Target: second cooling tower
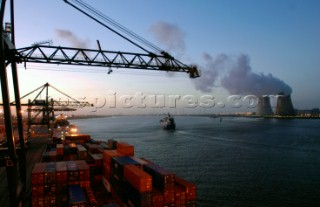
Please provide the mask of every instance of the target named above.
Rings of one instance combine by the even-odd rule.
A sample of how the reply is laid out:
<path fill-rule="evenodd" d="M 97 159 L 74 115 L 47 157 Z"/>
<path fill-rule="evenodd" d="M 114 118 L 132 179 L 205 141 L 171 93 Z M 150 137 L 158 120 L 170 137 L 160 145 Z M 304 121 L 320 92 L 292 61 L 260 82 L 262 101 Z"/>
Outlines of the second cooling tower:
<path fill-rule="evenodd" d="M 275 115 L 282 116 L 291 116 L 295 115 L 295 110 L 294 110 L 290 95 L 279 94 L 278 97 L 277 104 L 276 108 Z"/>
<path fill-rule="evenodd" d="M 267 96 L 261 96 L 260 98 L 259 96 L 257 108 L 256 115 L 260 116 L 264 116 L 273 115 L 273 113 L 270 102 L 270 98 Z"/>

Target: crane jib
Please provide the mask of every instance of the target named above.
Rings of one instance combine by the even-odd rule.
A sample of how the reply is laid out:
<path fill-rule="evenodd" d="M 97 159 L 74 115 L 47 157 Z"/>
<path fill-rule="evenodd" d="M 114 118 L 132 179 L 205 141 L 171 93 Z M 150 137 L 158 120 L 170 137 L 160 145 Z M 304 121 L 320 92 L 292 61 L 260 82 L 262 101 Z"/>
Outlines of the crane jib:
<path fill-rule="evenodd" d="M 171 56 L 166 55 L 159 55 L 152 53 L 145 54 L 141 53 L 124 52 L 114 51 L 108 51 L 92 49 L 86 49 L 66 47 L 57 46 L 35 45 L 33 46 L 17 49 L 16 53 L 21 62 L 43 63 L 56 64 L 78 65 L 85 66 L 96 66 L 112 68 L 126 68 L 131 69 L 154 70 L 176 72 L 187 72 L 192 79 L 200 76 L 196 66 L 188 66 L 175 59 Z"/>
<path fill-rule="evenodd" d="M 77 10 L 84 14 L 104 27 L 118 35 L 132 44 L 136 46 L 147 53 L 148 55 L 137 54 L 133 54 L 134 56 L 132 60 L 139 59 L 143 57 L 150 55 L 149 59 L 155 59 L 156 65 L 152 65 L 152 61 L 146 61 L 151 64 L 145 64 L 145 61 L 140 62 L 140 64 L 132 64 L 132 62 L 124 62 L 119 64 L 115 64 L 107 60 L 108 67 L 120 67 L 127 68 L 146 69 L 163 70 L 170 71 L 187 72 L 191 78 L 195 78 L 201 76 L 196 66 L 188 66 L 175 59 L 175 58 L 155 45 L 143 38 L 109 17 L 94 8 L 88 4 L 81 0 L 63 0 L 68 4 Z M 163 55 L 163 56 L 158 55 L 154 55 L 146 49 L 136 42 L 141 43 L 155 51 Z M 164 58 L 163 62 L 159 60 Z M 167 63 L 172 62 L 171 65 Z M 131 40 L 135 39 L 136 41 Z"/>

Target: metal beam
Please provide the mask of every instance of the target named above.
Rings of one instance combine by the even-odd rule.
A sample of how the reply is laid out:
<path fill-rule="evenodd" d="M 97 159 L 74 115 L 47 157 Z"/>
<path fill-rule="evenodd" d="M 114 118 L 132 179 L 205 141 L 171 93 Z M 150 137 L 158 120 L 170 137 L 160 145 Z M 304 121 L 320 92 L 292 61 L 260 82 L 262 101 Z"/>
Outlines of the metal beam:
<path fill-rule="evenodd" d="M 182 63 L 166 53 L 159 55 L 152 53 L 147 54 L 127 52 L 86 49 L 55 46 L 37 45 L 18 49 L 16 50 L 19 55 L 20 62 L 42 63 L 62 65 L 93 66 L 97 66 L 111 68 L 118 68 L 135 69 L 180 72 L 184 72 L 189 74 L 190 78 L 195 78 L 200 76 L 197 67 L 193 65 L 189 66 Z"/>
<path fill-rule="evenodd" d="M 20 178 L 23 185 L 23 189 L 25 192 L 26 188 L 26 150 L 24 132 L 23 128 L 22 115 L 21 110 L 22 112 L 20 97 L 19 82 L 16 62 L 12 61 L 14 62 L 11 62 L 12 73 L 12 77 L 14 89 L 15 100 L 16 104 L 17 120 L 18 125 L 19 141 L 20 146 L 19 155 L 19 164 Z M 11 17 L 11 40 L 14 47 L 15 44 L 15 30 L 14 9 L 14 0 L 10 0 L 11 6 L 10 8 L 11 12 L 10 11 Z"/>
<path fill-rule="evenodd" d="M 5 45 L 3 35 L 0 35 L 0 74 L 1 88 L 3 103 L 3 107 L 5 122 L 5 127 L 8 149 L 9 156 L 8 163 L 10 163 L 6 166 L 7 174 L 8 174 L 7 179 L 9 189 L 10 199 L 10 206 L 17 206 L 17 191 L 18 187 L 17 164 L 16 150 L 12 125 L 11 115 L 10 102 L 8 84 L 6 65 L 5 61 L 6 57 L 5 50 Z M 0 15 L 1 33 L 4 31 L 2 27 L 6 1 L 2 0 L 1 5 Z"/>

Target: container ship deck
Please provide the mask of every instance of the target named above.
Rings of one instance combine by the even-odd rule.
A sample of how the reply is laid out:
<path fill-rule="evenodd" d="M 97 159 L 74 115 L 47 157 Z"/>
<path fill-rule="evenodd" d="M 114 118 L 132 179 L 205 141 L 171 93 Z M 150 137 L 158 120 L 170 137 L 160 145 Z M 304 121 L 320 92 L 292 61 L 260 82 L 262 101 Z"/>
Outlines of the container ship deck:
<path fill-rule="evenodd" d="M 149 160 L 142 158 L 138 158 L 134 156 L 134 146 L 129 143 L 121 142 L 111 139 L 107 141 L 96 141 L 86 134 L 73 134 L 67 136 L 63 139 L 52 137 L 40 137 L 31 139 L 27 152 L 27 183 L 29 195 L 26 196 L 25 206 L 41 207 L 70 206 L 75 207 L 90 206 L 113 207 L 162 207 L 166 206 L 175 207 L 196 207 L 196 185 L 186 180 L 156 164 Z M 10 206 L 8 196 L 5 170 L 1 169 L 0 174 L 1 178 L 1 185 L 0 189 L 2 206 Z"/>

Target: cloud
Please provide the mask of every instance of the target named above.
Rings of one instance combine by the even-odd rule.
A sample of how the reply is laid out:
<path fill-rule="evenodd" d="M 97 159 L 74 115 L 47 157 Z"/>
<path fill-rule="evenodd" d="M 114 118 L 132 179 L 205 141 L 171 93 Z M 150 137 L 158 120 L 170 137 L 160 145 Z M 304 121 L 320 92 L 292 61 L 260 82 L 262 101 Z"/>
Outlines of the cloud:
<path fill-rule="evenodd" d="M 184 39 L 185 33 L 176 25 L 161 21 L 158 21 L 151 26 L 149 30 L 154 36 L 158 42 L 164 45 L 171 51 L 184 51 L 185 49 L 185 44 Z"/>
<path fill-rule="evenodd" d="M 81 48 L 88 48 L 90 42 L 89 40 L 85 40 L 81 39 L 75 35 L 75 34 L 68 30 L 59 29 L 55 29 L 55 32 L 59 38 L 64 39 L 70 43 L 72 47 Z"/>
<path fill-rule="evenodd" d="M 203 53 L 203 58 L 206 64 L 204 69 L 202 71 L 201 69 L 202 73 L 201 77 L 194 80 L 195 89 L 204 92 L 211 92 L 213 87 L 218 86 L 216 85 L 218 80 L 218 79 L 228 57 L 224 54 L 222 54 L 218 55 L 215 59 L 211 57 L 208 53 Z"/>

